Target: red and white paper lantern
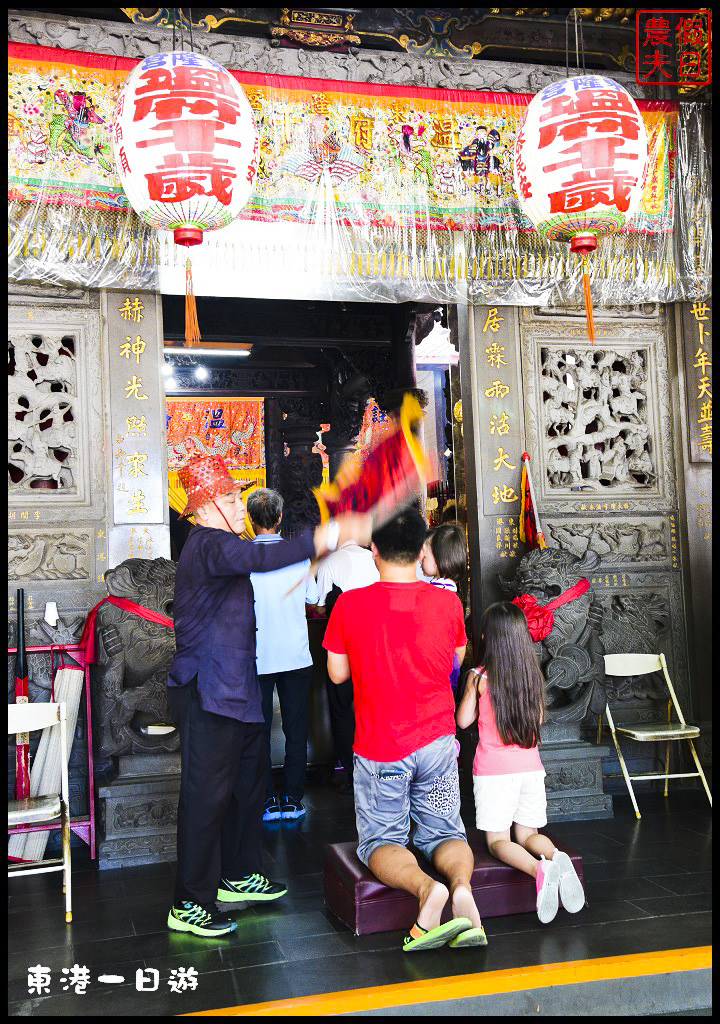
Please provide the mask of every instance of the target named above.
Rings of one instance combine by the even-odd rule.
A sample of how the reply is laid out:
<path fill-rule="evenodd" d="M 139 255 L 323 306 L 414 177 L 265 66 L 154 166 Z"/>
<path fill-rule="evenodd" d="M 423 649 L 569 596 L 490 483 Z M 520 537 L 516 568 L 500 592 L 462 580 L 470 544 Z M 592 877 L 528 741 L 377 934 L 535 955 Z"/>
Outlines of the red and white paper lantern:
<path fill-rule="evenodd" d="M 151 227 L 174 231 L 175 243 L 192 246 L 201 242 L 203 231 L 221 228 L 234 220 L 249 198 L 257 170 L 259 142 L 251 108 L 242 88 L 227 70 L 210 58 L 192 52 L 178 51 L 150 56 L 139 63 L 127 79 L 118 100 L 112 130 L 116 168 L 131 207 Z"/>
<path fill-rule="evenodd" d="M 532 99 L 516 142 L 514 171 L 515 187 L 522 209 L 543 237 L 553 241 L 569 241 L 572 250 L 584 254 L 596 248 L 598 239 L 625 226 L 640 206 L 649 159 L 647 133 L 638 107 L 627 91 L 613 80 L 602 76 L 589 75 L 564 79 L 545 88 Z"/>

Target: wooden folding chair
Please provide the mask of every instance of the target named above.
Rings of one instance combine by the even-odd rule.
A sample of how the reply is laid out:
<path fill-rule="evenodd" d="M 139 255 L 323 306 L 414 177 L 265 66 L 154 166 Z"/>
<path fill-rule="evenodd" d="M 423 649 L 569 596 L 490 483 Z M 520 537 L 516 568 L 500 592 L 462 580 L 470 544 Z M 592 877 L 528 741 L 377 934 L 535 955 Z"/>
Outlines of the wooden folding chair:
<path fill-rule="evenodd" d="M 61 818 L 63 858 L 51 858 L 38 861 L 8 862 L 8 878 L 18 875 L 62 871 L 66 910 L 66 924 L 72 921 L 70 827 L 66 702 L 55 703 L 8 704 L 8 734 L 27 733 L 58 726 L 60 730 L 60 793 L 40 795 L 23 800 L 8 802 L 8 828 L 20 825 L 35 825 Z"/>
<path fill-rule="evenodd" d="M 664 654 L 648 654 L 628 653 L 605 655 L 605 672 L 607 676 L 624 677 L 642 675 L 662 671 L 669 692 L 667 724 L 629 725 L 615 726 L 608 703 L 605 711 L 623 776 L 634 807 L 637 819 L 641 817 L 631 782 L 655 779 L 665 779 L 664 796 L 668 797 L 668 779 L 700 777 L 711 806 L 712 797 L 693 742 L 700 734 L 700 728 L 686 723 L 670 679 Z M 638 742 L 650 742 L 665 741 L 665 771 L 661 773 L 648 772 L 630 776 L 618 740 L 618 736 L 626 736 Z M 670 742 L 684 740 L 688 742 L 697 771 L 684 773 L 669 773 Z M 678 723 L 672 721 L 672 706 L 677 713 Z M 600 720 L 599 733 L 602 724 Z"/>

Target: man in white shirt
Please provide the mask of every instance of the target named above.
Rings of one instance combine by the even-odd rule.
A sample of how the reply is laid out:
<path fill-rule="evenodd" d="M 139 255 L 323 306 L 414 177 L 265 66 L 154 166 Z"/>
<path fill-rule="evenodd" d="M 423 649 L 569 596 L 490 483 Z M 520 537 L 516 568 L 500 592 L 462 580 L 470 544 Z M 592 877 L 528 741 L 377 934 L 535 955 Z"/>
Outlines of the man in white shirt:
<path fill-rule="evenodd" d="M 379 581 L 380 577 L 371 552 L 351 540 L 340 545 L 337 550 L 326 556 L 319 562 L 317 571 L 318 609 L 322 613 L 333 585 L 343 592 L 367 586 Z"/>
<path fill-rule="evenodd" d="M 316 605 L 318 597 L 316 583 L 310 571 L 310 560 L 265 573 L 251 573 L 250 579 L 253 586 L 257 629 L 256 649 L 258 678 L 262 696 L 262 710 L 265 723 L 265 744 L 271 768 L 271 736 L 274 690 L 277 686 L 283 732 L 286 740 L 282 792 L 279 800 L 274 791 L 272 772 L 268 771 L 267 792 L 263 820 L 296 819 L 304 816 L 306 811 L 302 803 L 307 762 L 309 696 L 312 678 L 312 659 L 309 648 L 306 607 Z M 277 492 L 263 488 L 252 492 L 246 500 L 247 512 L 256 535 L 254 544 L 285 543 L 277 532 L 282 517 L 283 499 Z"/>
<path fill-rule="evenodd" d="M 318 599 L 318 613 L 329 616 L 335 601 L 341 592 L 363 588 L 379 581 L 380 576 L 370 551 L 352 541 L 341 544 L 338 549 L 320 560 L 317 571 Z M 327 676 L 326 683 L 333 739 L 338 759 L 347 773 L 350 784 L 353 779 L 353 747 L 355 728 L 352 682 L 351 678 L 340 684 L 333 684 Z"/>

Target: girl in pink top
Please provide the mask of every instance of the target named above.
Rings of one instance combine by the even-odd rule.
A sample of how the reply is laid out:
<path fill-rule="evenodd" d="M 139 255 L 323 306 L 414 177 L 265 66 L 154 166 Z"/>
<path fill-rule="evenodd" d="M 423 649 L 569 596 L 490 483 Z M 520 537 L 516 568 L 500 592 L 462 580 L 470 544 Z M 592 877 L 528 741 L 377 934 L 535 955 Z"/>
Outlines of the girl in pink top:
<path fill-rule="evenodd" d="M 510 602 L 499 602 L 487 608 L 480 623 L 480 640 L 474 657 L 477 668 L 470 671 L 455 717 L 459 728 L 467 728 L 477 720 L 479 740 L 473 764 L 473 778 L 477 827 L 485 832 L 489 852 L 498 859 L 529 874 L 536 879 L 538 918 L 548 924 L 556 915 L 559 902 L 573 914 L 581 909 L 585 902 L 583 887 L 568 855 L 556 849 L 550 839 L 537 831 L 547 823 L 544 772 L 538 749 L 540 729 L 544 719 L 544 680 L 522 610 Z"/>

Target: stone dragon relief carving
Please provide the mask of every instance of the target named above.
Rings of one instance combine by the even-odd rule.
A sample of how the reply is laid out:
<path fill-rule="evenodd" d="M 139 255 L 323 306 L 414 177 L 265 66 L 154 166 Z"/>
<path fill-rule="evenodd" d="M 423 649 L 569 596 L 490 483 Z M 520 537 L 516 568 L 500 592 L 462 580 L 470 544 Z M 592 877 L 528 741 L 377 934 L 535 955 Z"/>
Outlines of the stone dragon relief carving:
<path fill-rule="evenodd" d="M 105 604 L 98 610 L 96 624 L 99 658 L 93 674 L 94 707 L 97 717 L 98 752 L 103 756 L 176 751 L 179 745 L 179 736 L 176 730 L 164 736 L 148 734 L 147 728 L 156 723 L 172 723 L 167 698 L 167 676 L 175 650 L 174 632 L 165 626 L 153 623 L 110 604 Z M 176 564 L 165 558 L 152 559 L 128 559 L 104 574 L 109 595 L 127 598 L 171 618 Z"/>
<path fill-rule="evenodd" d="M 584 486 L 588 490 L 610 493 L 617 489 L 641 490 L 653 484 L 657 477 L 653 458 L 651 433 L 647 413 L 647 355 L 640 350 L 621 353 L 606 349 L 562 351 L 543 347 L 541 351 L 541 386 L 543 394 L 543 415 L 547 449 L 546 472 L 549 490 Z"/>
<path fill-rule="evenodd" d="M 606 654 L 633 653 L 656 653 L 662 649 L 662 639 L 668 634 L 671 617 L 666 597 L 658 592 L 652 592 L 641 595 L 623 592 L 603 594 L 598 598 L 603 609 L 602 636 Z M 667 690 L 664 681 L 658 674 L 644 676 L 626 677 L 606 677 L 606 688 L 609 701 L 654 701 L 666 696 Z"/>
<path fill-rule="evenodd" d="M 14 492 L 31 492 L 38 489 L 51 489 L 74 495 L 78 492 L 78 453 L 76 415 L 77 411 L 77 373 L 75 343 L 74 337 L 45 334 L 18 333 L 9 339 L 8 426 L 8 449 L 9 483 Z"/>
<path fill-rule="evenodd" d="M 546 734 L 550 725 L 564 723 L 579 724 L 588 712 L 599 714 L 605 706 L 604 650 L 602 640 L 602 609 L 592 588 L 581 597 L 555 610 L 553 630 L 543 641 L 535 645 L 546 682 Z M 534 595 L 539 605 L 545 605 L 594 571 L 601 560 L 595 552 L 587 552 L 581 557 L 559 550 L 548 548 L 532 550 L 522 558 L 509 581 L 498 576 L 499 587 L 510 598 L 525 594 Z"/>

